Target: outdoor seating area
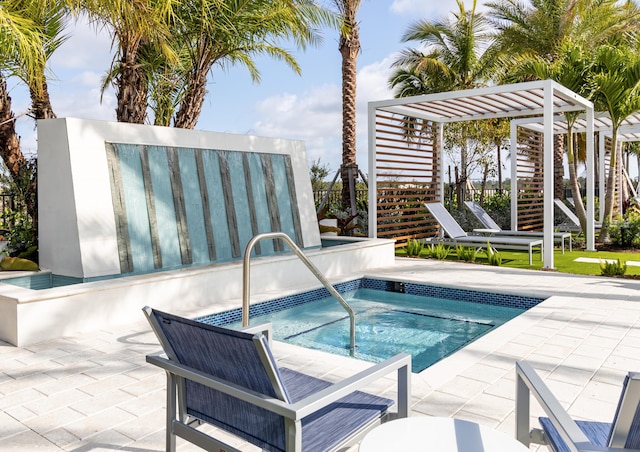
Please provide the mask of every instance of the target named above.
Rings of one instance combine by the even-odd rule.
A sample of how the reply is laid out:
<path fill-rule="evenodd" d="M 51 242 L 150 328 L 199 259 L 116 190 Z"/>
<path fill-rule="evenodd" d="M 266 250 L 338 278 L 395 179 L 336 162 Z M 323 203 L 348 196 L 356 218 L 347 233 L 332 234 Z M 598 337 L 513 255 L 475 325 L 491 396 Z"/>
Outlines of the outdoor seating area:
<path fill-rule="evenodd" d="M 533 293 L 550 298 L 446 359 L 411 377 L 410 417 L 433 417 L 465 420 L 515 439 L 516 419 L 516 362 L 524 360 L 534 367 L 573 419 L 592 421 L 613 420 L 625 375 L 637 368 L 640 339 L 640 306 L 636 300 L 639 281 L 581 277 L 556 273 L 523 271 L 450 262 L 398 259 L 394 266 L 370 272 L 372 276 L 454 285 L 464 278 L 465 286 L 482 290 L 495 289 L 496 282 L 514 292 Z M 146 362 L 145 356 L 162 351 L 157 339 L 141 312 L 139 318 L 128 326 L 57 339 L 23 347 L 0 345 L 0 441 L 5 451 L 21 451 L 28 447 L 46 451 L 73 450 L 122 450 L 165 451 L 166 397 L 167 378 L 164 371 Z M 366 362 L 273 342 L 272 353 L 277 365 L 334 383 L 374 367 Z M 397 379 L 393 372 L 361 390 L 388 399 L 395 399 Z M 223 440 L 238 450 L 257 451 L 256 447 L 227 435 L 210 426 L 204 425 L 197 429 Z M 544 411 L 532 397 L 529 421 L 532 428 L 539 428 L 537 417 L 544 416 Z M 178 451 L 198 450 L 179 438 L 175 441 Z M 546 447 L 532 444 L 530 450 L 546 451 Z M 190 318 L 196 313 L 182 312 Z"/>
<path fill-rule="evenodd" d="M 429 212 L 436 220 L 442 228 L 446 235 L 437 239 L 442 243 L 464 246 L 471 246 L 481 248 L 486 248 L 489 246 L 496 249 L 508 249 L 527 250 L 529 254 L 529 265 L 531 265 L 533 260 L 533 250 L 536 246 L 540 251 L 540 259 L 543 260 L 543 238 L 532 238 L 508 236 L 495 236 L 489 237 L 477 235 L 468 235 L 456 221 L 441 203 L 426 203 L 425 205 Z"/>

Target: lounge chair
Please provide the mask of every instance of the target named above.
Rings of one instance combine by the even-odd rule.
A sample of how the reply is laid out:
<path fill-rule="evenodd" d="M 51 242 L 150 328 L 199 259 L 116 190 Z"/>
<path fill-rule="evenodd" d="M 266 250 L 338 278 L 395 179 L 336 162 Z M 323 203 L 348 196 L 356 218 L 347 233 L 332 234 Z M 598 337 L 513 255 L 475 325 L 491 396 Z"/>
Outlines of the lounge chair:
<path fill-rule="evenodd" d="M 464 204 L 485 227 L 487 229 L 474 229 L 474 232 L 479 233 L 495 236 L 530 237 L 543 238 L 543 232 L 510 230 L 503 230 L 483 208 L 481 205 L 473 201 L 466 201 Z M 564 255 L 565 245 L 565 241 L 568 240 L 569 246 L 569 250 L 572 251 L 572 237 L 570 232 L 554 232 L 554 242 L 561 245 L 562 252 Z"/>
<path fill-rule="evenodd" d="M 640 450 L 640 373 L 630 372 L 625 378 L 617 408 L 612 422 L 574 421 L 529 364 L 522 362 L 516 362 L 516 438 L 527 446 L 531 443 L 548 445 L 553 452 L 578 451 L 623 451 Z M 533 394 L 548 417 L 539 417 L 542 428 L 530 430 L 529 422 L 530 414 L 530 393 Z"/>
<path fill-rule="evenodd" d="M 567 231 L 582 232 L 581 226 L 578 218 L 576 215 L 561 199 L 555 198 L 554 203 L 566 217 L 569 223 L 564 223 L 558 226 L 558 229 Z M 602 222 L 596 221 L 594 223 L 594 227 L 596 231 L 600 230 L 602 226 Z"/>
<path fill-rule="evenodd" d="M 164 369 L 167 375 L 166 451 L 175 451 L 176 435 L 207 450 L 239 451 L 240 450 L 195 428 L 202 423 L 208 423 L 267 451 L 328 451 L 356 442 L 367 430 L 391 414 L 388 409 L 394 401 L 355 390 L 394 371 L 398 372 L 398 417 L 407 417 L 409 413 L 411 362 L 410 355 L 400 354 L 335 384 L 284 368 L 278 368 L 265 335 L 261 332 L 263 325 L 238 331 L 208 325 L 145 307 L 144 312 L 165 352 L 146 356 L 148 362 Z"/>
<path fill-rule="evenodd" d="M 533 247 L 539 247 L 540 251 L 541 261 L 543 258 L 543 239 L 539 238 L 499 237 L 494 237 L 472 236 L 467 234 L 441 203 L 425 203 L 426 207 L 444 231 L 448 237 L 442 237 L 440 240 L 445 243 L 451 243 L 456 246 L 461 245 L 466 246 L 487 247 L 488 242 L 492 248 L 499 249 L 521 249 L 528 250 L 529 256 L 529 265 L 532 265 L 532 257 Z"/>

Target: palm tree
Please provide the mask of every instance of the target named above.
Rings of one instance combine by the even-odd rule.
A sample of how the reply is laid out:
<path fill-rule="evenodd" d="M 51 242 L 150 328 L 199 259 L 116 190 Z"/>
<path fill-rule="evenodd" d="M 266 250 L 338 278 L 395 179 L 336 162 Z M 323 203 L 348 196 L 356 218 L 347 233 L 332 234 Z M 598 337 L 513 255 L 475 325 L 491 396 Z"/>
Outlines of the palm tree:
<path fill-rule="evenodd" d="M 568 42 L 586 49 L 597 47 L 611 37 L 636 29 L 635 24 L 638 16 L 636 7 L 631 3 L 621 5 L 615 0 L 533 0 L 529 3 L 524 3 L 517 0 L 498 0 L 486 4 L 490 10 L 490 16 L 499 33 L 497 37 L 496 46 L 502 55 L 503 63 L 499 66 L 505 71 L 500 77 L 502 81 L 512 82 L 528 80 L 536 78 L 535 74 L 526 74 L 517 68 L 522 64 L 526 64 L 528 60 L 542 60 L 552 63 L 559 58 L 560 49 Z M 563 159 L 564 149 L 562 136 L 557 135 L 554 140 L 554 191 L 556 197 L 563 197 Z"/>
<path fill-rule="evenodd" d="M 178 33 L 178 41 L 181 45 L 181 51 L 186 52 L 189 57 L 184 87 L 175 119 L 175 127 L 193 128 L 197 123 L 207 91 L 206 87 L 208 74 L 216 64 L 220 66 L 240 64 L 247 67 L 254 81 L 260 81 L 260 74 L 253 60 L 254 56 L 265 55 L 283 61 L 298 74 L 300 69 L 293 55 L 282 46 L 281 42 L 294 42 L 298 48 L 304 48 L 308 45 L 320 42 L 320 38 L 316 30 L 321 26 L 332 22 L 332 15 L 313 0 L 272 0 L 236 1 L 201 0 L 182 4 L 178 12 L 184 33 Z"/>
<path fill-rule="evenodd" d="M 341 17 L 339 48 L 342 59 L 342 164 L 341 168 L 342 188 L 342 204 L 344 209 L 350 211 L 352 215 L 356 215 L 355 199 L 351 198 L 351 193 L 355 191 L 355 186 L 358 175 L 356 157 L 356 97 L 357 57 L 361 49 L 359 27 L 357 20 L 357 14 L 361 4 L 361 0 L 333 0 Z"/>
<path fill-rule="evenodd" d="M 170 54 L 167 43 L 170 37 L 169 25 L 175 16 L 173 9 L 175 2 L 171 0 L 157 0 L 153 2 L 145 0 L 67 0 L 77 13 L 85 13 L 98 26 L 106 27 L 112 35 L 117 48 L 112 68 L 106 79 L 115 85 L 117 98 L 116 117 L 119 122 L 145 123 L 147 110 L 148 80 L 144 69 L 141 65 L 139 52 L 142 46 L 153 45 Z"/>
<path fill-rule="evenodd" d="M 590 93 L 589 79 L 591 66 L 586 49 L 566 40 L 557 50 L 556 58 L 552 61 L 547 60 L 539 56 L 534 56 L 518 65 L 512 74 L 517 77 L 534 76 L 539 79 L 552 79 L 580 95 L 588 97 Z M 566 144 L 566 151 L 568 163 L 570 185 L 576 212 L 582 230 L 586 234 L 587 217 L 579 186 L 577 172 L 577 164 L 578 160 L 573 132 L 573 128 L 579 116 L 578 112 L 566 112 L 565 116 L 568 126 Z"/>
<path fill-rule="evenodd" d="M 493 72 L 496 59 L 490 46 L 493 40 L 486 18 L 475 10 L 478 3 L 474 0 L 470 10 L 466 10 L 462 0 L 457 0 L 458 10 L 452 18 L 433 22 L 422 20 L 412 24 L 402 38 L 404 42 L 419 41 L 425 50 L 413 48 L 403 50 L 393 65 L 396 69 L 389 82 L 397 97 L 473 88 L 485 85 Z M 467 160 L 468 146 L 465 142 L 461 147 L 461 185 L 465 186 L 468 175 Z M 462 210 L 462 202 L 458 206 Z"/>
<path fill-rule="evenodd" d="M 611 154 L 609 174 L 607 179 L 604 218 L 599 241 L 603 242 L 608 239 L 609 229 L 612 220 L 616 175 L 615 167 L 621 159 L 621 150 L 617 142 L 618 132 L 622 123 L 627 117 L 640 109 L 640 52 L 634 47 L 626 46 L 620 42 L 616 42 L 599 47 L 594 56 L 594 68 L 590 80 L 593 91 L 593 99 L 596 107 L 608 112 L 612 122 L 612 138 L 613 147 Z"/>

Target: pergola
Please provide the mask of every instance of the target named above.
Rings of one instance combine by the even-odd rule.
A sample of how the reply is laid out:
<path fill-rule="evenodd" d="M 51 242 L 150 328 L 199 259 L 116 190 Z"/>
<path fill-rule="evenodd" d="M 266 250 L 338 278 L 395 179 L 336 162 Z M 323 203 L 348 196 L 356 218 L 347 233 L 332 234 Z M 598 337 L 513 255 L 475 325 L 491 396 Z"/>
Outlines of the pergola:
<path fill-rule="evenodd" d="M 544 197 L 544 268 L 554 269 L 553 242 L 554 220 L 553 187 L 553 151 L 554 117 L 565 112 L 585 112 L 587 134 L 593 135 L 594 104 L 552 80 L 538 81 L 370 102 L 368 107 L 369 129 L 369 236 L 405 240 L 410 237 L 424 237 L 420 231 L 429 227 L 426 211 L 419 206 L 425 202 L 444 201 L 444 163 L 442 148 L 443 124 L 485 119 L 542 116 L 542 126 L 544 133 L 543 189 Z M 587 207 L 588 217 L 593 225 L 594 161 L 593 140 L 587 140 L 587 193 Z M 588 248 L 593 248 L 594 233 L 592 228 L 587 233 Z"/>
<path fill-rule="evenodd" d="M 611 151 L 607 148 L 605 138 L 612 138 L 612 122 L 608 114 L 604 112 L 595 112 L 593 123 L 593 132 L 598 134 L 598 170 L 598 185 L 601 199 L 606 186 L 605 177 L 607 170 L 606 152 Z M 514 181 L 517 176 L 517 169 L 515 165 L 515 156 L 517 152 L 517 127 L 522 127 L 543 134 L 543 117 L 515 119 L 511 121 L 511 177 Z M 640 141 L 640 113 L 636 113 L 625 118 L 618 130 L 617 141 L 622 142 L 633 142 Z M 554 118 L 553 133 L 565 135 L 568 133 L 568 123 L 565 117 L 561 115 Z M 586 133 L 587 129 L 586 115 L 580 115 L 573 124 L 573 134 Z M 599 221 L 603 221 L 604 213 L 604 203 L 601 201 L 598 216 Z M 517 223 L 517 219 L 513 217 L 514 201 L 512 197 L 512 225 Z"/>

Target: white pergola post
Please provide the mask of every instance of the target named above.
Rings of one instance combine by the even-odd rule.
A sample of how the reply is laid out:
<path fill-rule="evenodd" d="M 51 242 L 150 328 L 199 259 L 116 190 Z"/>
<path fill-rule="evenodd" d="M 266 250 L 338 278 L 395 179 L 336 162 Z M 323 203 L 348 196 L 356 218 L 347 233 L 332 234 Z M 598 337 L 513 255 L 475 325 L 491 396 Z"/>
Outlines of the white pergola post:
<path fill-rule="evenodd" d="M 594 112 L 592 108 L 586 109 L 586 150 L 587 154 L 586 169 L 586 180 L 587 186 L 586 199 L 587 220 L 586 241 L 586 251 L 595 251 L 595 222 L 594 199 L 595 190 L 594 169 L 595 162 L 594 155 Z"/>
<path fill-rule="evenodd" d="M 368 167 L 369 171 L 368 184 L 368 236 L 371 238 L 377 238 L 377 187 L 376 164 L 377 159 L 376 150 L 376 108 L 372 103 L 368 103 Z"/>
<path fill-rule="evenodd" d="M 554 227 L 554 170 L 553 147 L 554 133 L 553 129 L 554 113 L 553 96 L 554 92 L 551 80 L 546 80 L 544 86 L 543 129 L 544 127 L 543 144 L 543 188 L 544 192 L 543 217 L 544 224 L 543 229 L 543 242 L 544 250 L 543 257 L 544 261 L 543 268 L 548 269 L 554 269 L 554 243 L 553 239 Z"/>
<path fill-rule="evenodd" d="M 517 199 L 518 194 L 517 173 L 517 168 L 518 164 L 517 159 L 517 129 L 518 125 L 513 119 L 510 123 L 510 149 L 511 183 L 511 197 L 510 201 L 511 209 L 510 213 L 511 217 L 511 230 L 515 231 L 518 230 Z"/>
<path fill-rule="evenodd" d="M 441 122 L 437 122 L 437 144 L 438 142 L 437 153 L 438 157 L 439 167 L 436 173 L 438 174 L 439 180 L 440 202 L 444 205 L 445 201 L 444 178 L 444 170 L 443 145 L 444 133 L 443 135 L 444 124 Z"/>
<path fill-rule="evenodd" d="M 605 205 L 603 201 L 606 193 L 605 186 L 605 157 L 606 153 L 605 146 L 605 135 L 602 131 L 599 134 L 599 221 L 603 222 L 604 218 Z"/>

